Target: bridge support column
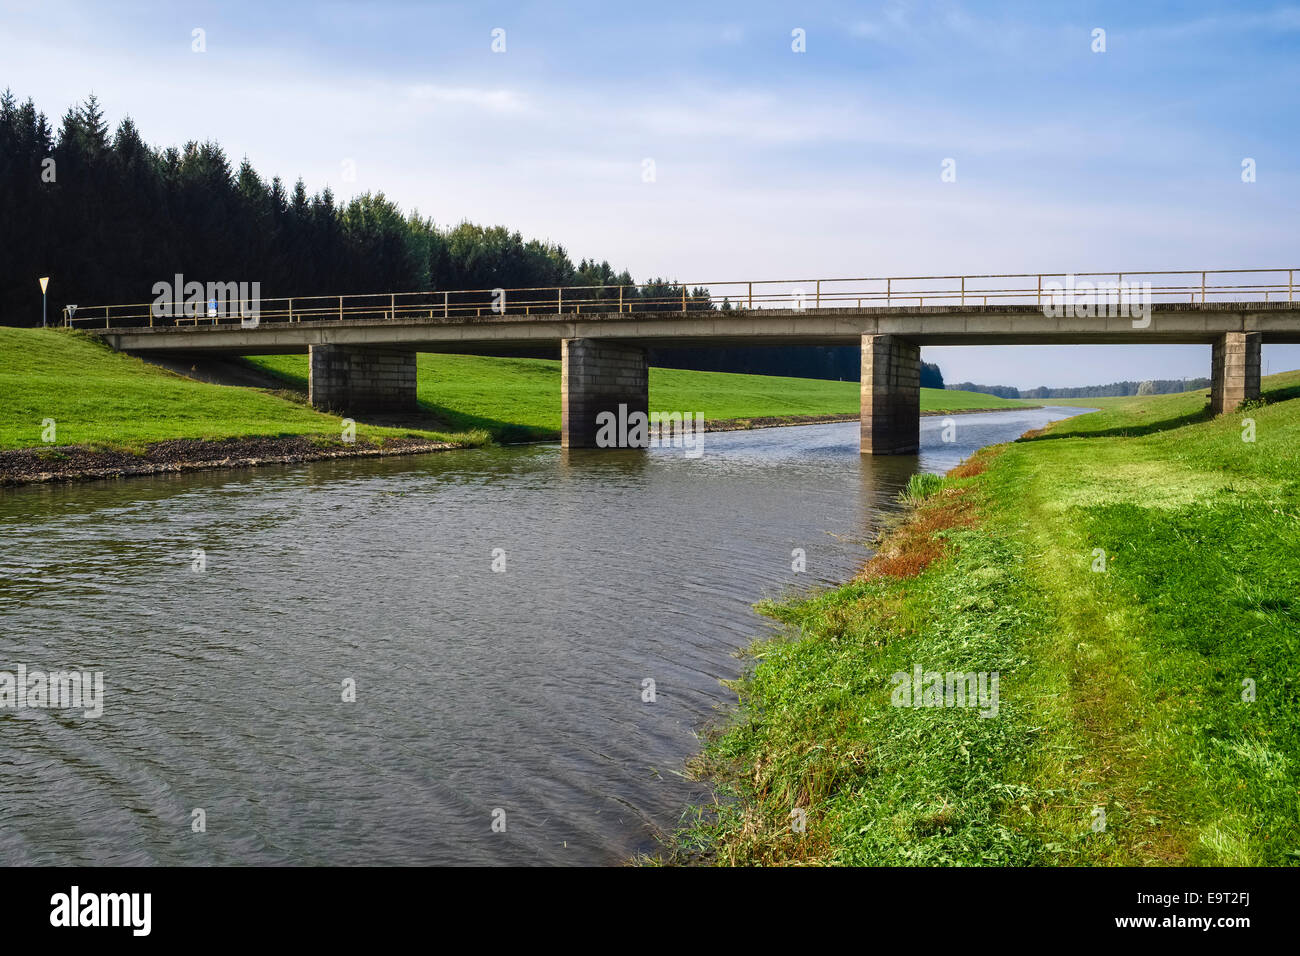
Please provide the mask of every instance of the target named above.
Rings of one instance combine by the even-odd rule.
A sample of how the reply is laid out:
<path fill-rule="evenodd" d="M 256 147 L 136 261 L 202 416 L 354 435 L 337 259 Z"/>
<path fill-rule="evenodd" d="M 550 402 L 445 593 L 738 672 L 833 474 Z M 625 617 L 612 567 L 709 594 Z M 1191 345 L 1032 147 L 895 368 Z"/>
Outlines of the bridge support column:
<path fill-rule="evenodd" d="M 914 454 L 919 451 L 920 417 L 920 347 L 892 335 L 864 335 L 862 339 L 860 452 L 869 455 Z"/>
<path fill-rule="evenodd" d="M 387 347 L 310 345 L 309 401 L 314 408 L 349 414 L 369 412 L 412 411 L 416 409 L 416 352 L 412 349 Z"/>
<path fill-rule="evenodd" d="M 646 350 L 641 347 L 597 339 L 572 338 L 562 340 L 562 410 L 561 441 L 564 448 L 597 448 L 598 414 L 607 411 L 613 413 L 616 422 L 623 421 L 633 412 L 648 414 L 648 368 Z M 626 407 L 620 415 L 620 406 Z"/>
<path fill-rule="evenodd" d="M 1214 416 L 1234 411 L 1243 401 L 1259 398 L 1261 386 L 1261 333 L 1228 332 L 1216 339 L 1212 347 L 1211 410 Z"/>

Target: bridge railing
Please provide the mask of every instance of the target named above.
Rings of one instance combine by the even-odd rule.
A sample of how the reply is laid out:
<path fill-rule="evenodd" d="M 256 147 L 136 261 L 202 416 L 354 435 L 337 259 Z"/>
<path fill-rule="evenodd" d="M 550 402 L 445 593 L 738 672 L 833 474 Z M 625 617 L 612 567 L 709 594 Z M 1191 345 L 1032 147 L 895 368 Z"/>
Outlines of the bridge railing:
<path fill-rule="evenodd" d="M 237 324 L 256 315 L 259 324 L 368 320 L 388 322 L 547 319 L 571 315 L 642 312 L 689 314 L 715 310 L 818 309 L 925 306 L 1063 305 L 1100 293 L 1119 301 L 1210 303 L 1251 301 L 1297 302 L 1296 268 L 1275 269 L 1179 270 L 1160 272 L 1115 272 L 894 276 L 790 280 L 740 280 L 680 284 L 598 285 L 504 289 L 485 289 L 245 299 L 222 297 L 222 284 L 203 287 L 203 292 L 177 299 L 120 305 L 80 306 L 64 323 L 78 327 L 123 328 Z"/>

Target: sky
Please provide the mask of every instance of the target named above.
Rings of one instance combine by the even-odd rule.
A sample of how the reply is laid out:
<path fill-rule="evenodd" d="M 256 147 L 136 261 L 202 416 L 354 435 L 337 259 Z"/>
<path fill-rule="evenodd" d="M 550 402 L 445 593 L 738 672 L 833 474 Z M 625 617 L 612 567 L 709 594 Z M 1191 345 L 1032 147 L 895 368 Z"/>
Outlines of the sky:
<path fill-rule="evenodd" d="M 1300 267 L 1300 4 L 1117 2 L 650 3 L 180 2 L 0 2 L 0 82 L 54 118 L 94 91 L 112 124 L 128 114 L 156 147 L 215 139 L 236 162 L 246 155 L 263 175 L 331 187 L 340 198 L 376 190 L 446 226 L 464 220 L 507 226 L 644 278 L 663 274 L 689 283 L 766 278 Z M 1209 376 L 1209 346 L 926 347 L 949 380 L 1030 387 Z M 1300 367 L 1300 346 L 1265 346 L 1266 373 Z M 1246 158 L 1255 160 L 1255 182 L 1241 179 Z M 945 159 L 955 160 L 956 181 L 942 180 Z"/>

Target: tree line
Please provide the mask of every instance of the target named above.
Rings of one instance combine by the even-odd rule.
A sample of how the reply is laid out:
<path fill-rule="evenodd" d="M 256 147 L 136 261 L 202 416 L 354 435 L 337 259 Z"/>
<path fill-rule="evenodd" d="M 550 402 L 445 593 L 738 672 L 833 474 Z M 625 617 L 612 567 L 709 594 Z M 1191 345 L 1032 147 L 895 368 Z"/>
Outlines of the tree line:
<path fill-rule="evenodd" d="M 617 271 L 606 261 L 572 261 L 563 245 L 522 237 L 518 231 L 466 222 L 443 228 L 417 211 L 405 213 L 381 192 L 363 194 L 341 204 L 328 187 L 310 195 L 300 178 L 290 187 L 279 177 L 264 178 L 246 159 L 236 167 L 214 141 L 157 149 L 148 146 L 130 117 L 110 131 L 95 95 L 66 111 L 56 130 L 30 99 L 20 104 L 9 89 L 0 98 L 0 211 L 6 224 L 0 235 L 0 316 L 8 325 L 40 324 L 39 276 L 50 276 L 51 318 L 66 304 L 150 303 L 153 284 L 180 274 L 199 281 L 259 281 L 263 297 L 585 285 L 635 285 L 628 270 Z M 651 280 L 639 295 L 670 300 L 657 308 L 680 309 L 682 286 L 663 278 Z M 692 289 L 685 296 L 691 309 L 713 308 L 707 289 Z"/>
<path fill-rule="evenodd" d="M 151 148 L 129 116 L 111 130 L 95 95 L 65 111 L 56 129 L 30 98 L 21 104 L 9 89 L 0 96 L 0 317 L 3 324 L 29 326 L 42 322 L 38 277 L 50 276 L 49 321 L 58 322 L 63 305 L 152 303 L 154 285 L 178 274 L 200 282 L 259 282 L 263 297 L 504 288 L 637 285 L 630 272 L 590 258 L 574 263 L 562 244 L 523 237 L 505 227 L 463 223 L 444 227 L 416 211 L 407 213 L 381 192 L 363 193 L 342 204 L 328 187 L 309 195 L 301 178 L 289 186 L 279 177 L 264 178 L 246 158 L 235 167 L 217 142 L 187 142 L 183 147 Z M 652 349 L 651 360 L 659 366 L 849 380 L 859 379 L 860 357 L 855 347 Z M 689 310 L 717 309 L 707 288 L 688 289 L 662 276 L 623 293 L 644 309 L 679 310 L 684 299 Z M 937 365 L 922 369 L 923 386 L 944 387 Z M 617 288 L 600 294 L 617 300 Z"/>
<path fill-rule="evenodd" d="M 1212 385 L 1209 378 L 1169 380 L 1124 381 L 1092 386 L 1061 388 L 1051 388 L 1044 386 L 1022 390 L 1012 386 L 984 385 L 966 382 L 947 385 L 951 389 L 975 392 L 1013 399 L 1081 398 L 1134 396 L 1176 393 L 1208 388 Z"/>
<path fill-rule="evenodd" d="M 795 348 L 724 346 L 687 349 L 650 349 L 651 365 L 662 367 L 848 381 L 859 381 L 861 369 L 861 349 L 853 346 L 806 346 Z M 945 389 L 942 372 L 936 363 L 921 362 L 920 385 L 925 388 Z"/>

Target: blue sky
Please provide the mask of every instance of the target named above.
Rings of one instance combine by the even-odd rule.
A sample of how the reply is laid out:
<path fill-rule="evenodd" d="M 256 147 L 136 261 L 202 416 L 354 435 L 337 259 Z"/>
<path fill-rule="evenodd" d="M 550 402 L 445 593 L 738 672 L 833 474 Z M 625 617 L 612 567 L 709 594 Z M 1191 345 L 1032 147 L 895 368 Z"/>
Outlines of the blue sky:
<path fill-rule="evenodd" d="M 438 3 L 0 3 L 0 81 L 55 115 L 94 90 L 114 123 L 128 112 L 154 145 L 215 138 L 236 161 L 246 154 L 263 174 L 305 179 L 310 191 L 329 184 L 340 196 L 376 189 L 446 225 L 463 219 L 508 225 L 645 277 L 664 273 L 686 281 L 860 275 L 1300 266 L 1300 130 L 1300 6 L 1283 3 L 696 3 L 440 4 Z M 1024 386 L 1208 375 L 1208 347 L 927 348 L 949 378 Z M 1300 367 L 1300 347 L 1265 348 L 1266 371 Z M 957 182 L 939 179 L 944 158 L 957 160 Z M 1241 161 L 1256 160 L 1257 181 L 1241 182 Z M 1106 30 L 1106 52 L 1092 52 L 1094 28 Z M 205 30 L 206 53 L 192 52 L 193 29 Z M 790 49 L 795 28 L 806 31 L 806 53 Z M 491 52 L 496 28 L 505 29 L 506 52 Z M 646 159 L 654 161 L 655 182 L 642 181 Z"/>

